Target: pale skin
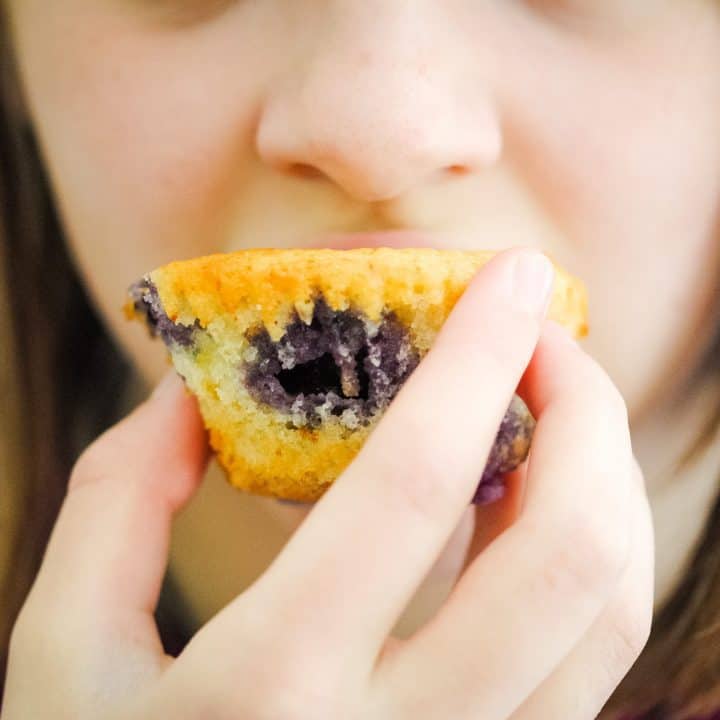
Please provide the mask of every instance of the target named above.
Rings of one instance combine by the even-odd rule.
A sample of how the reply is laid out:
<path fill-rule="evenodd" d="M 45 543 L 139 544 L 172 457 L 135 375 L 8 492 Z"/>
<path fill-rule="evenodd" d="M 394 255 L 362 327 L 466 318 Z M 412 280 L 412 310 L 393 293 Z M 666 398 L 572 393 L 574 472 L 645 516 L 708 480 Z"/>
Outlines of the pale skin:
<path fill-rule="evenodd" d="M 167 260 L 254 246 L 310 246 L 329 233 L 410 228 L 430 233 L 437 247 L 528 247 L 504 253 L 479 273 L 453 312 L 432 351 L 407 383 L 361 454 L 292 534 L 307 512 L 247 498 L 226 487 L 211 464 L 196 406 L 173 381 L 88 448 L 79 460 L 40 575 L 14 631 L 4 719 L 53 717 L 184 718 L 594 718 L 641 651 L 648 634 L 654 601 L 672 591 L 715 495 L 716 447 L 681 476 L 664 477 L 686 440 L 705 418 L 703 400 L 672 416 L 666 406 L 700 356 L 713 321 L 710 303 L 720 255 L 720 11 L 710 0 L 596 3 L 585 0 L 417 2 L 137 2 L 133 0 L 10 0 L 9 7 L 29 115 L 39 135 L 74 259 L 99 310 L 147 385 L 157 384 L 166 368 L 163 350 L 118 312 L 127 284 Z M 508 397 L 518 384 L 539 422 L 530 465 L 511 479 L 508 499 L 491 508 L 466 509 Z M 517 260 L 536 257 L 541 249 L 585 280 L 591 297 L 591 335 L 581 348 L 543 316 L 543 298 L 527 270 L 512 284 Z M 201 627 L 177 661 L 163 655 L 151 617 L 168 557 Z M 430 394 L 445 405 L 425 426 L 414 423 Z M 287 542 L 267 568 L 254 557 Z"/>

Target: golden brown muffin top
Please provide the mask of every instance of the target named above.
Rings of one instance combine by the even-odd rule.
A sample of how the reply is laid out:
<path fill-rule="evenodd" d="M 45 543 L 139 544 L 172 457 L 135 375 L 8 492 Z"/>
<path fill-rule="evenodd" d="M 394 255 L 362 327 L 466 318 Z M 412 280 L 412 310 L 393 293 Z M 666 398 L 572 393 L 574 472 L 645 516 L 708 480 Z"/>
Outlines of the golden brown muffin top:
<path fill-rule="evenodd" d="M 203 327 L 219 315 L 254 309 L 275 340 L 279 338 L 294 310 L 307 322 L 311 320 L 315 297 L 320 293 L 333 309 L 359 308 L 371 321 L 378 321 L 385 307 L 392 306 L 400 319 L 410 323 L 417 306 L 436 307 L 439 326 L 478 269 L 497 253 L 492 250 L 444 250 L 429 248 L 285 249 L 262 249 L 241 250 L 172 262 L 149 273 L 149 277 L 156 285 L 168 316 L 172 321 L 190 324 L 197 318 Z M 583 283 L 555 264 L 556 277 L 549 317 L 565 326 L 578 338 L 587 334 L 587 295 Z"/>

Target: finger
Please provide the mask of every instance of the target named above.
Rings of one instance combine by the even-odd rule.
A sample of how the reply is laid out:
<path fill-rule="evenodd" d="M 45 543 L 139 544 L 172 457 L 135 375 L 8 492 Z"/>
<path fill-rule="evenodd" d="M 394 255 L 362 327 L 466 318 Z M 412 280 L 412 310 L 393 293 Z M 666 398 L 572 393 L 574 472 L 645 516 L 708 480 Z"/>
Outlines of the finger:
<path fill-rule="evenodd" d="M 190 497 L 203 476 L 208 454 L 203 424 L 198 412 L 195 399 L 187 395 L 182 382 L 173 369 L 152 396 L 129 415 L 102 435 L 84 451 L 74 467 L 67 492 L 28 604 L 61 619 L 68 633 L 114 631 L 127 640 L 148 644 L 157 650 L 159 645 L 152 615 L 156 605 L 166 565 L 172 516 Z"/>
<path fill-rule="evenodd" d="M 534 720 L 539 717 L 584 719 L 592 720 L 598 716 L 607 701 L 640 654 L 648 639 L 651 627 L 654 589 L 654 544 L 651 514 L 638 469 L 637 487 L 633 495 L 634 515 L 632 551 L 630 561 L 616 593 L 600 617 L 560 665 L 511 718 L 514 720 Z"/>
<path fill-rule="evenodd" d="M 431 350 L 405 384 L 354 461 L 317 504 L 267 572 L 249 591 L 246 598 L 273 612 L 300 648 L 312 643 L 320 655 L 353 646 L 353 656 L 364 665 L 373 658 L 422 579 L 437 558 L 470 501 L 503 416 L 536 343 L 549 289 L 545 280 L 546 260 L 536 252 L 513 251 L 497 256 L 478 273 L 445 322 Z M 234 621 L 232 606 L 218 617 L 217 632 L 227 634 Z M 539 257 L 540 277 L 532 280 L 528 266 Z"/>
<path fill-rule="evenodd" d="M 560 331 L 546 326 L 528 372 L 542 387 L 531 385 L 525 389 L 530 408 L 538 420 L 529 459 L 525 505 L 517 522 L 497 538 L 470 566 L 437 616 L 376 671 L 378 692 L 392 702 L 392 717 L 436 717 L 507 718 L 552 671 L 579 640 L 606 605 L 627 562 L 630 532 L 628 502 L 632 459 L 626 413 L 621 399 L 603 371 Z"/>
<path fill-rule="evenodd" d="M 461 574 L 467 551 L 475 533 L 475 505 L 469 505 L 465 511 L 440 555 L 421 583 L 396 624 L 393 628 L 391 637 L 400 639 L 410 637 L 418 627 L 428 621 L 442 605 Z"/>
<path fill-rule="evenodd" d="M 474 506 L 475 521 L 474 528 L 474 533 L 469 545 L 462 567 L 461 577 L 477 556 L 493 541 L 503 532 L 508 529 L 517 518 L 521 510 L 526 482 L 527 462 L 504 477 L 505 493 L 501 499 L 491 504 Z"/>

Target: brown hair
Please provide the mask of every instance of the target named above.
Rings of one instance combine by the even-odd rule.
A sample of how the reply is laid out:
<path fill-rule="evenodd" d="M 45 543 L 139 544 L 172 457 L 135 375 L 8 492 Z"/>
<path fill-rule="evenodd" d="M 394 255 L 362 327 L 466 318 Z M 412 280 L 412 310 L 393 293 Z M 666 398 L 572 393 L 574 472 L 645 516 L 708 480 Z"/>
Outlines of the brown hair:
<path fill-rule="evenodd" d="M 33 133 L 24 115 L 11 50 L 6 18 L 0 3 L 0 395 L 3 401 L 0 423 L 0 695 L 5 675 L 9 635 L 15 618 L 37 572 L 50 532 L 61 505 L 72 464 L 85 446 L 129 410 L 122 405 L 128 389 L 138 387 L 138 378 L 98 319 L 69 257 Z M 178 623 L 170 607 L 161 609 L 167 649 L 177 651 L 180 644 L 174 636 Z"/>
<path fill-rule="evenodd" d="M 38 569 L 46 543 L 63 497 L 71 467 L 83 447 L 123 414 L 119 399 L 133 378 L 132 369 L 105 330 L 90 303 L 67 252 L 33 132 L 22 111 L 8 33 L 0 5 L 0 390 L 4 402 L 0 425 L 0 533 L 0 696 L 5 673 L 8 639 L 15 618 Z M 657 617 L 649 645 L 613 700 L 616 706 L 653 709 L 654 717 L 674 718 L 720 706 L 720 502 L 713 511 L 691 565 L 678 589 Z M 167 650 L 177 652 L 184 643 L 171 607 L 161 605 L 158 620 Z M 720 343 L 716 342 L 699 372 L 697 380 L 720 370 Z M 700 452 L 720 426 L 720 407 L 692 452 Z"/>

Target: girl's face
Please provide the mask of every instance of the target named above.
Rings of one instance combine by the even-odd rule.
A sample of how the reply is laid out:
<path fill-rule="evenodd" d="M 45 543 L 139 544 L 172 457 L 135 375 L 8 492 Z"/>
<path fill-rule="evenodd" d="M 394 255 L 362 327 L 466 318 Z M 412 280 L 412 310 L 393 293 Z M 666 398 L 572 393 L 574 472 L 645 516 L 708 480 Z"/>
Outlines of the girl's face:
<path fill-rule="evenodd" d="M 589 350 L 610 372 L 636 416 L 664 396 L 696 357 L 709 333 L 710 303 L 720 264 L 720 5 L 714 0 L 93 0 L 8 0 L 29 112 L 39 137 L 74 257 L 107 324 L 149 382 L 165 370 L 164 349 L 120 312 L 126 286 L 143 273 L 171 260 L 249 247 L 322 245 L 331 234 L 394 229 L 422 231 L 420 242 L 457 248 L 538 246 L 587 282 L 591 298 Z M 415 244 L 405 236 L 349 239 L 349 244 Z"/>

